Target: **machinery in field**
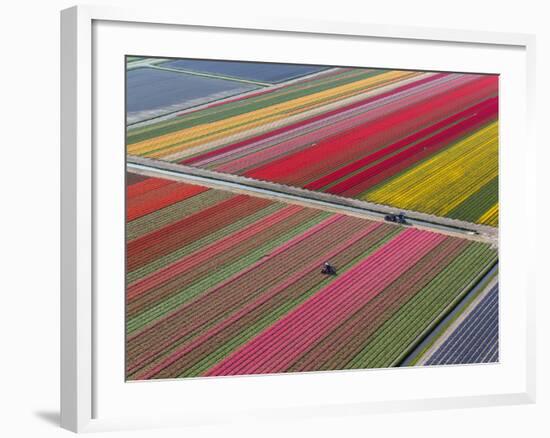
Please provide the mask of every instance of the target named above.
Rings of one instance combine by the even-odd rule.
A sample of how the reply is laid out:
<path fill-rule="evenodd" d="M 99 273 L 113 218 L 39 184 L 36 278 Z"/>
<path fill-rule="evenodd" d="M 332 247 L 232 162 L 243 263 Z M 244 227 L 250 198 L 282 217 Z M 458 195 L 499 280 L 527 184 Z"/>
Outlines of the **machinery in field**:
<path fill-rule="evenodd" d="M 336 275 L 336 271 L 335 267 L 328 262 L 325 262 L 321 271 L 322 274 L 329 275 Z"/>
<path fill-rule="evenodd" d="M 398 213 L 400 214 L 391 214 L 385 215 L 384 219 L 389 222 L 391 222 L 406 225 L 407 223 L 405 215 L 402 213 Z"/>

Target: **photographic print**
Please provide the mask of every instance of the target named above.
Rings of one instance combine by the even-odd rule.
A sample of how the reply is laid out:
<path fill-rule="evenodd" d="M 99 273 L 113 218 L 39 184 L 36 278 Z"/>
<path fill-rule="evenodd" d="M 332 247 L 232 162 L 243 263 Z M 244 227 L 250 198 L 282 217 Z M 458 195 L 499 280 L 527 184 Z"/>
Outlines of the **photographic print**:
<path fill-rule="evenodd" d="M 498 222 L 498 75 L 220 60 L 163 58 L 126 56 L 126 379 L 131 380 L 165 379 L 443 365 L 489 364 L 499 361 Z"/>

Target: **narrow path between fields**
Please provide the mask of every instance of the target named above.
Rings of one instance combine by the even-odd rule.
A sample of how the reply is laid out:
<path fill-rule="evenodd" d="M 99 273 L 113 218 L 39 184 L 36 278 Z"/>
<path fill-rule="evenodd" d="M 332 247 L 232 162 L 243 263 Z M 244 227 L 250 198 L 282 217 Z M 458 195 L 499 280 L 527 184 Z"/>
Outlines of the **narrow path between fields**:
<path fill-rule="evenodd" d="M 341 68 L 335 67 L 297 77 L 281 82 L 268 84 L 262 88 L 256 88 L 246 91 L 189 107 L 171 111 L 165 114 L 153 117 L 148 119 L 127 124 L 127 128 L 138 129 L 156 123 L 169 120 L 186 114 L 192 112 L 207 108 L 213 104 L 219 104 L 225 101 L 231 101 L 237 97 L 242 98 L 258 93 L 260 91 L 265 92 L 272 91 L 298 83 L 304 80 L 312 80 L 320 76 L 339 70 Z M 171 60 L 166 58 L 159 58 L 157 59 L 148 59 L 140 61 L 135 61 L 127 66 L 127 70 L 131 70 L 136 68 L 153 67 L 158 67 L 156 64 Z"/>
<path fill-rule="evenodd" d="M 384 220 L 384 215 L 402 212 L 406 215 L 408 225 L 437 232 L 490 243 L 494 246 L 498 247 L 498 229 L 483 225 L 474 224 L 462 221 L 430 215 L 414 211 L 410 211 L 320 192 L 316 192 L 266 181 L 261 181 L 241 176 L 221 173 L 179 164 L 161 161 L 153 159 L 133 156 L 127 156 L 127 167 L 134 172 L 150 176 L 157 176 L 234 191 L 249 193 L 274 199 L 300 203 L 327 210 L 358 215 L 376 220 Z"/>
<path fill-rule="evenodd" d="M 184 69 L 162 66 L 158 65 L 167 61 L 171 61 L 171 59 L 159 58 L 148 58 L 140 61 L 135 61 L 127 65 L 127 70 L 132 70 L 138 68 L 148 68 L 178 73 L 224 80 L 250 84 L 266 87 L 272 86 L 272 83 L 258 81 L 212 73 L 207 73 Z"/>

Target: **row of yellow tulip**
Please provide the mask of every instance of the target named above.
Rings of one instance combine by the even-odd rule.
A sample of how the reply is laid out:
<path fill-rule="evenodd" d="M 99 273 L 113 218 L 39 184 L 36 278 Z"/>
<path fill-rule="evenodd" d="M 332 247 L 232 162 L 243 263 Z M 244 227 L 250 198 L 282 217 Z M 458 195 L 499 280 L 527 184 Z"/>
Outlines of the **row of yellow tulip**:
<path fill-rule="evenodd" d="M 204 145 L 210 147 L 213 142 L 220 141 L 226 143 L 237 141 L 242 136 L 250 135 L 251 132 L 259 133 L 263 130 L 271 130 L 279 124 L 289 123 L 289 117 L 311 116 L 311 110 L 321 107 L 326 111 L 326 105 L 333 103 L 344 104 L 347 98 L 362 94 L 381 86 L 386 87 L 393 82 L 420 75 L 416 72 L 398 71 L 390 71 L 384 73 L 288 101 L 242 114 L 209 123 L 205 123 L 162 135 L 135 143 L 127 145 L 127 153 L 131 155 L 137 155 L 168 160 L 176 160 L 182 156 L 190 149 L 196 150 Z"/>
<path fill-rule="evenodd" d="M 475 195 L 488 184 L 498 179 L 498 122 L 493 122 L 459 141 L 450 147 L 420 164 L 365 193 L 363 198 L 376 203 L 386 204 L 405 209 L 422 211 L 436 215 L 453 217 L 452 212 L 468 203 L 491 205 L 488 209 L 476 210 L 476 205 L 471 205 L 469 210 L 475 215 L 474 222 L 495 226 L 498 224 L 498 184 L 493 184 L 494 189 L 487 191 L 482 199 Z"/>

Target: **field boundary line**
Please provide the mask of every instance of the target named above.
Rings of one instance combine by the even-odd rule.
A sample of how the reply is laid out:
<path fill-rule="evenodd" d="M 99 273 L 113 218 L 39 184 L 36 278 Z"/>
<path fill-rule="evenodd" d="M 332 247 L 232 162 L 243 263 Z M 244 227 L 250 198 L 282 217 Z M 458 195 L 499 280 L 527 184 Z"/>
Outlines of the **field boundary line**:
<path fill-rule="evenodd" d="M 481 289 L 478 294 L 465 300 L 465 304 L 463 310 L 451 321 L 442 329 L 440 336 L 437 337 L 431 346 L 425 350 L 421 356 L 417 359 L 414 365 L 420 366 L 424 366 L 431 357 L 450 337 L 460 325 L 469 315 L 473 313 L 477 306 L 491 291 L 498 282 L 498 276 L 494 276 L 486 286 Z"/>
<path fill-rule="evenodd" d="M 414 348 L 395 365 L 400 367 L 421 365 L 417 362 L 424 359 L 427 351 L 444 335 L 448 329 L 469 307 L 472 302 L 481 294 L 486 290 L 493 281 L 498 281 L 498 271 L 499 263 L 497 259 L 486 272 L 465 292 L 458 296 L 434 321 L 436 322 L 431 329 L 428 329 L 413 342 Z"/>
<path fill-rule="evenodd" d="M 321 192 L 316 192 L 305 189 L 241 176 L 222 173 L 190 166 L 130 155 L 127 158 L 127 169 L 147 176 L 168 178 L 242 193 L 258 195 L 281 201 L 292 201 L 337 213 L 352 214 L 376 220 L 384 220 L 384 216 L 388 214 L 404 213 L 409 224 L 414 227 L 488 243 L 494 247 L 498 247 L 498 229 L 489 226 L 476 224 L 393 207 Z"/>
<path fill-rule="evenodd" d="M 148 68 L 173 72 L 217 79 L 238 82 L 256 85 L 263 87 L 268 87 L 274 84 L 271 83 L 259 81 L 214 73 L 201 72 L 193 70 L 173 68 L 159 65 L 166 62 L 175 61 L 171 58 L 145 58 L 145 59 L 133 62 L 127 65 L 127 70 L 133 70 L 141 68 Z"/>

